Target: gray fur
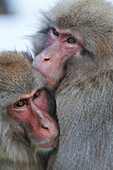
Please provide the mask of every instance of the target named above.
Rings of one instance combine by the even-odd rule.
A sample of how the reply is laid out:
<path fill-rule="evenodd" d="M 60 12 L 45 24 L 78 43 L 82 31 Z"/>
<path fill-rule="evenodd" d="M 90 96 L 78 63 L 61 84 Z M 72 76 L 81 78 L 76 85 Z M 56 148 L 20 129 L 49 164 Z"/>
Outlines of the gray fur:
<path fill-rule="evenodd" d="M 78 31 L 82 39 L 83 47 L 87 50 L 85 54 L 79 54 L 79 57 L 73 56 L 72 59 L 68 62 L 67 69 L 67 73 L 63 80 L 58 87 L 56 92 L 57 106 L 57 111 L 60 127 L 60 141 L 58 151 L 57 153 L 52 155 L 48 165 L 48 170 L 113 170 L 113 79 L 112 81 L 113 73 L 113 6 L 103 0 L 63 0 L 58 3 L 53 9 L 45 14 L 46 18 L 45 17 L 46 22 L 42 24 L 42 29 L 49 29 L 49 25 L 54 25 L 61 29 L 70 29 L 74 32 Z M 41 51 L 44 47 L 44 42 L 42 47 L 36 45 L 39 43 L 37 37 L 44 39 L 41 41 L 45 42 L 47 34 L 40 31 L 39 37 L 37 33 L 33 38 L 34 52 L 36 54 Z"/>

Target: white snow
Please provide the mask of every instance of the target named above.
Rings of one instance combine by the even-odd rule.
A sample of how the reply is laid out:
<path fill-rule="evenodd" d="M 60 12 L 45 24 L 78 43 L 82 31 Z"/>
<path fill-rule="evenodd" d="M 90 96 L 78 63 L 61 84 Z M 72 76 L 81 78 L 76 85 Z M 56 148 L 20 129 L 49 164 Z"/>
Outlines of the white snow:
<path fill-rule="evenodd" d="M 46 10 L 47 9 L 54 5 L 58 0 L 7 0 L 7 3 L 9 3 L 10 9 L 14 11 L 15 11 L 15 15 L 0 15 L 0 51 L 5 50 L 13 50 L 15 49 L 20 50 L 24 50 L 28 48 L 30 48 L 30 44 L 26 36 L 30 35 L 37 29 L 38 25 L 36 25 L 40 15 L 40 9 Z M 107 0 L 110 1 L 113 3 L 113 0 Z"/>

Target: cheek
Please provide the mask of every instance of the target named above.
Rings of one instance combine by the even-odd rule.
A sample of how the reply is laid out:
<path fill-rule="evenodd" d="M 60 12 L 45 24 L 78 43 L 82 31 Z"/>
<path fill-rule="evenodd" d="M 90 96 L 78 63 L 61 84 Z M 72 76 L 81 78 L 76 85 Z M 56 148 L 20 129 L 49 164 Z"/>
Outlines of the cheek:
<path fill-rule="evenodd" d="M 16 114 L 15 118 L 16 118 L 24 123 L 28 122 L 31 116 L 31 114 L 29 110 L 25 110 L 24 112 Z"/>
<path fill-rule="evenodd" d="M 12 108 L 7 108 L 8 113 L 11 118 L 11 119 L 15 119 L 19 120 L 23 122 L 27 122 L 28 121 L 31 114 L 30 115 L 30 110 L 25 107 L 21 107 L 20 109 Z"/>

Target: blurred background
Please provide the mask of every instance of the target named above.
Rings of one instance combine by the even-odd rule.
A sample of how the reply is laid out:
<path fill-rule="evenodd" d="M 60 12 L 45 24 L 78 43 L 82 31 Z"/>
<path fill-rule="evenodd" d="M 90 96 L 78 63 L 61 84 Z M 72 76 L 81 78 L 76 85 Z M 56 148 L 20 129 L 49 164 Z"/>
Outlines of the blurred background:
<path fill-rule="evenodd" d="M 40 20 L 40 10 L 47 10 L 53 6 L 60 0 L 0 0 L 0 51 L 5 50 L 12 50 L 16 49 L 20 51 L 21 50 L 26 50 L 26 49 L 31 47 L 31 46 L 28 40 L 27 36 L 30 35 L 37 29 L 38 25 L 38 20 Z M 106 0 L 109 1 L 113 4 L 113 0 Z"/>
<path fill-rule="evenodd" d="M 0 51 L 5 50 L 12 50 L 16 49 L 20 51 L 20 50 L 24 50 L 30 46 L 27 36 L 30 35 L 37 29 L 38 25 L 39 24 L 37 24 L 40 17 L 40 10 L 47 10 L 53 6 L 54 6 L 57 1 L 58 3 L 58 0 L 0 0 Z"/>

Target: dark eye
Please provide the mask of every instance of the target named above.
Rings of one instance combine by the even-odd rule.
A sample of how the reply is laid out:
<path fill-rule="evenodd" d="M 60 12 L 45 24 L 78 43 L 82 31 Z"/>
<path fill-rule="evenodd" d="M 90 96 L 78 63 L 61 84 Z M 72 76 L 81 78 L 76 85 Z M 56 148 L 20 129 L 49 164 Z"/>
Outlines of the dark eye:
<path fill-rule="evenodd" d="M 53 33 L 55 36 L 59 36 L 59 33 L 54 29 L 53 28 Z"/>
<path fill-rule="evenodd" d="M 70 43 L 76 43 L 76 39 L 75 39 L 71 37 L 67 39 L 67 42 Z"/>
<path fill-rule="evenodd" d="M 40 91 L 39 90 L 37 91 L 36 92 L 33 97 L 33 99 L 38 98 L 40 95 Z"/>
<path fill-rule="evenodd" d="M 25 101 L 24 100 L 20 100 L 16 103 L 16 107 L 21 107 L 25 105 Z"/>

